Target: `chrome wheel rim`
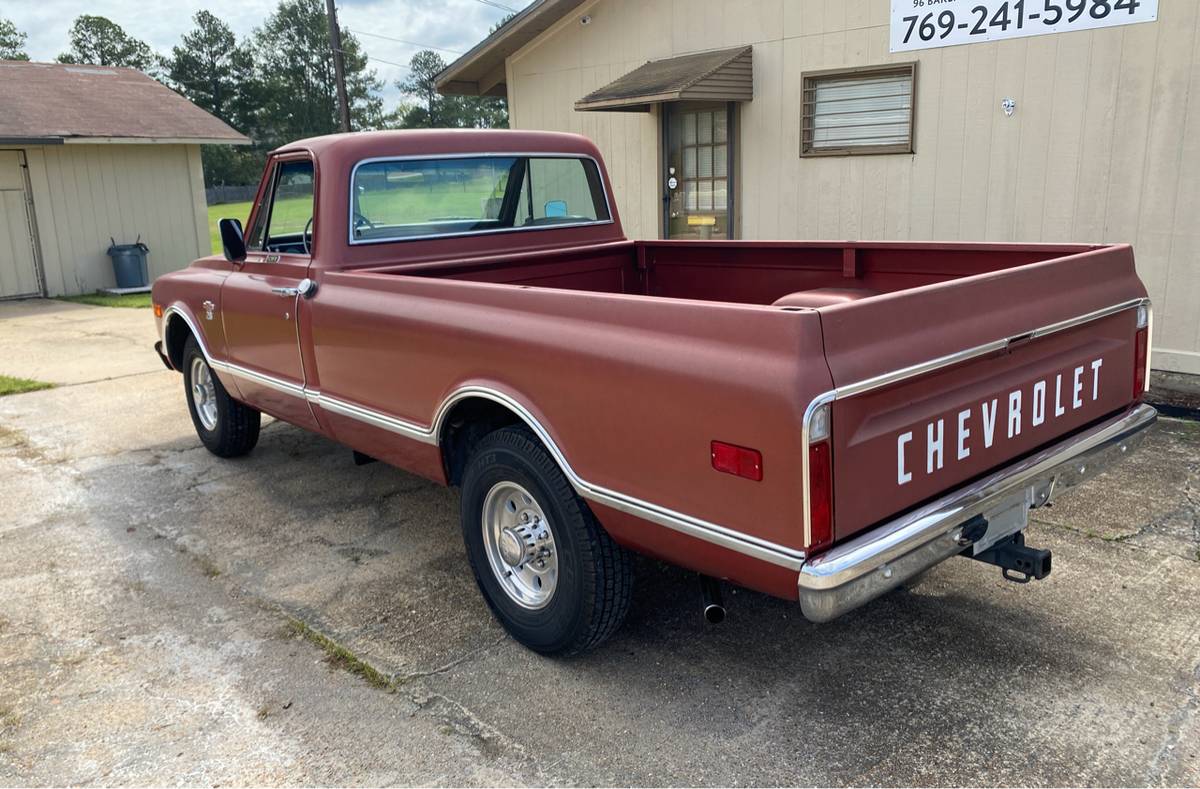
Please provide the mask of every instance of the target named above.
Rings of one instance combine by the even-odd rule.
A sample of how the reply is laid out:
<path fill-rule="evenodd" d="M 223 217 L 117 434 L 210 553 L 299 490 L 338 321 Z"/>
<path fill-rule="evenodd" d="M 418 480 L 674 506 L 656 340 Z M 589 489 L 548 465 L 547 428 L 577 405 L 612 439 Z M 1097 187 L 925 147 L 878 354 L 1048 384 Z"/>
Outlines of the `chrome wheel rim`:
<path fill-rule="evenodd" d="M 508 597 L 524 608 L 536 610 L 545 607 L 553 596 L 558 580 L 558 558 L 552 526 L 539 503 L 525 488 L 515 482 L 503 481 L 494 485 L 486 495 L 482 510 L 482 527 L 485 549 L 492 572 Z"/>
<path fill-rule="evenodd" d="M 194 410 L 205 429 L 211 431 L 217 427 L 218 416 L 215 382 L 210 369 L 206 362 L 200 357 L 192 359 L 190 371 L 191 391 Z"/>

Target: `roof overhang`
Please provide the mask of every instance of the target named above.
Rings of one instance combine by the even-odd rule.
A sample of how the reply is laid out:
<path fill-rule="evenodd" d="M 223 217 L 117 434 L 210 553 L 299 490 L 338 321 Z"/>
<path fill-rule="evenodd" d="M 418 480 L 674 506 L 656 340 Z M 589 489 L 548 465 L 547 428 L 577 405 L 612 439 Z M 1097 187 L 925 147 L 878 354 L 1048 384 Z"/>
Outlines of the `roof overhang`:
<path fill-rule="evenodd" d="M 187 138 L 165 137 L 100 137 L 70 136 L 58 140 L 66 144 L 132 144 L 155 145 L 173 144 L 180 145 L 249 145 L 253 142 L 245 136 L 239 139 L 217 138 Z"/>
<path fill-rule="evenodd" d="M 111 144 L 131 144 L 154 145 L 174 144 L 179 145 L 249 145 L 253 142 L 245 136 L 239 139 L 217 138 L 127 137 L 52 136 L 20 137 L 10 137 L 0 136 L 0 145 L 13 146 L 75 145 L 86 144 L 100 145 Z"/>
<path fill-rule="evenodd" d="M 648 62 L 575 102 L 576 111 L 604 111 L 647 112 L 657 103 L 687 101 L 752 101 L 753 94 L 752 46 L 697 53 Z"/>
<path fill-rule="evenodd" d="M 453 62 L 434 79 L 439 94 L 505 97 L 507 92 L 505 63 L 507 58 L 532 41 L 586 0 L 536 0 L 466 53 Z"/>
<path fill-rule="evenodd" d="M 19 146 L 29 146 L 58 145 L 63 144 L 65 138 L 59 137 L 10 137 L 0 136 L 0 145 Z"/>

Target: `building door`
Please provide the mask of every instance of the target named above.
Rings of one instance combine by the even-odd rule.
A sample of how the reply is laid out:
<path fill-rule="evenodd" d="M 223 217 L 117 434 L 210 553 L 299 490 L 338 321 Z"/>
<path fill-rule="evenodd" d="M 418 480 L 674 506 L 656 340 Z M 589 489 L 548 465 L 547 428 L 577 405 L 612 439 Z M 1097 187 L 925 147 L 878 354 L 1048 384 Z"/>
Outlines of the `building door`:
<path fill-rule="evenodd" d="M 665 171 L 663 175 L 665 212 L 663 225 L 666 237 L 672 239 L 727 239 L 733 237 L 733 202 L 732 175 L 734 167 L 733 125 L 737 103 L 704 103 L 678 102 L 664 104 L 663 125 Z"/>
<path fill-rule="evenodd" d="M 25 160 L 24 151 L 0 151 L 0 299 L 24 297 L 41 295 L 41 285 L 38 270 L 32 214 L 32 202 L 24 168 Z"/>

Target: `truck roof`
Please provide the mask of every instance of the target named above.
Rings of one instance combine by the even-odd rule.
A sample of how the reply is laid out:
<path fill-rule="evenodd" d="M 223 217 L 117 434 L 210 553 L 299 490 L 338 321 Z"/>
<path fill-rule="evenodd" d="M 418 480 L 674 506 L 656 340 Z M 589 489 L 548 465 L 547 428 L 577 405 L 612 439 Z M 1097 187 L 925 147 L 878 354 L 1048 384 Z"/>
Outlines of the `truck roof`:
<path fill-rule="evenodd" d="M 281 147 L 274 152 L 308 151 L 325 165 L 348 167 L 366 158 L 438 155 L 537 153 L 557 153 L 576 154 L 599 158 L 599 152 L 591 141 L 580 135 L 555 132 L 490 129 L 421 129 L 360 132 L 327 135 L 298 140 Z"/>

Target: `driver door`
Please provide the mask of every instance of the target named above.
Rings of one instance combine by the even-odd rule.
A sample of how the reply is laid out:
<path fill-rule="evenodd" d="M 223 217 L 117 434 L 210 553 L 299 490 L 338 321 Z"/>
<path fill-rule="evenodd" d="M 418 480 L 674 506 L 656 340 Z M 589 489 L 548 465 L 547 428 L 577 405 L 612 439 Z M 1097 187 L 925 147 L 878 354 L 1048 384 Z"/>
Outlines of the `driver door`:
<path fill-rule="evenodd" d="M 221 292 L 221 312 L 229 355 L 244 401 L 265 412 L 300 426 L 317 429 L 317 422 L 303 394 L 305 379 L 300 350 L 297 317 L 299 283 L 308 275 L 312 248 L 315 183 L 313 160 L 303 155 L 274 158 L 251 221 L 246 260 L 225 279 Z"/>

